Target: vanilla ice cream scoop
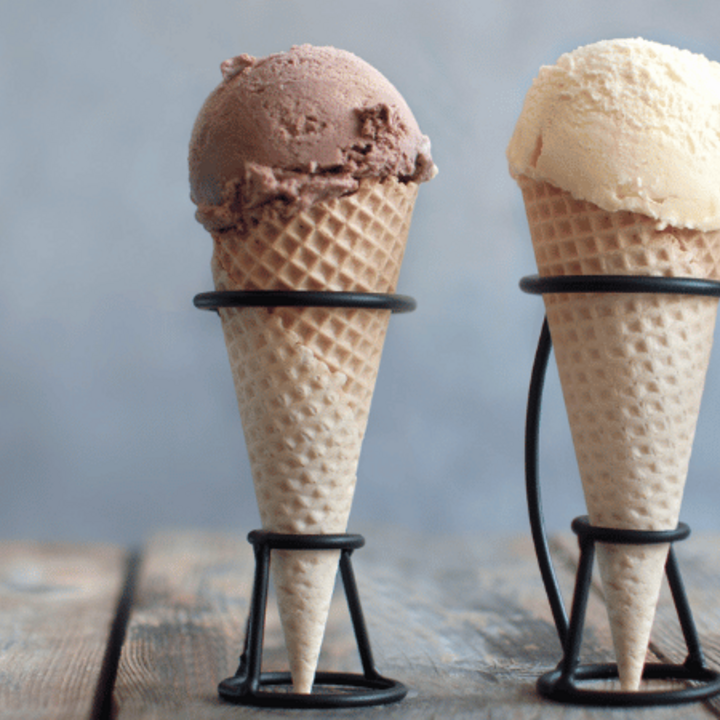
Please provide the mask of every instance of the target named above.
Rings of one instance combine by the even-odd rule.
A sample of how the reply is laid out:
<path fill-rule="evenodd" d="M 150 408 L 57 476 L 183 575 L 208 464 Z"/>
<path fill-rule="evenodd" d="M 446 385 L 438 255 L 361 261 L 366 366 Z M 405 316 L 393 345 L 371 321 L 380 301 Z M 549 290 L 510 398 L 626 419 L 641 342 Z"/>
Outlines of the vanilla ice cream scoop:
<path fill-rule="evenodd" d="M 511 174 L 550 183 L 608 211 L 626 210 L 643 214 L 656 220 L 658 230 L 670 226 L 708 231 L 720 229 L 720 64 L 695 53 L 641 39 L 623 39 L 597 42 L 561 56 L 555 65 L 542 67 L 527 95 L 507 152 Z"/>

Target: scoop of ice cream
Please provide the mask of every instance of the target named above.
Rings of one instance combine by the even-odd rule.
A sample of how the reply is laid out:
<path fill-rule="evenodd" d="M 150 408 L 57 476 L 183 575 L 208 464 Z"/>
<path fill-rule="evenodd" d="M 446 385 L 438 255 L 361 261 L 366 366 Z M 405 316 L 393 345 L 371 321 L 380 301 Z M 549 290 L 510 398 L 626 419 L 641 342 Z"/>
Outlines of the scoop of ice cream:
<path fill-rule="evenodd" d="M 197 218 L 212 230 L 234 225 L 247 211 L 277 199 L 290 208 L 305 208 L 315 202 L 356 191 L 361 179 L 395 177 L 403 181 L 419 182 L 430 179 L 436 171 L 430 155 L 430 144 L 401 95 L 383 75 L 354 54 L 330 47 L 299 46 L 259 60 L 244 54 L 221 63 L 223 82 L 209 95 L 198 116 L 192 134 L 189 157 L 191 197 L 198 206 Z"/>
<path fill-rule="evenodd" d="M 706 231 L 720 229 L 720 65 L 700 55 L 640 38 L 597 42 L 561 56 L 555 65 L 542 67 L 526 96 L 524 106 L 507 151 L 511 173 L 554 184 L 580 199 L 590 201 L 608 211 L 628 210 L 656 218 L 659 230 L 669 225 Z"/>

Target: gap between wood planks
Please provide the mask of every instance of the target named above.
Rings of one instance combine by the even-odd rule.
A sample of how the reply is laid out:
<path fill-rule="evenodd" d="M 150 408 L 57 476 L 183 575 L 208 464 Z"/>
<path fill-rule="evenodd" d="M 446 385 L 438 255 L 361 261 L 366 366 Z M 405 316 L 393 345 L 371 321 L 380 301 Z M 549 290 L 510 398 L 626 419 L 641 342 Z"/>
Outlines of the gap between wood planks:
<path fill-rule="evenodd" d="M 141 559 L 141 551 L 137 549 L 130 549 L 125 565 L 125 574 L 123 586 L 116 608 L 115 615 L 111 628 L 94 697 L 90 720 L 112 720 L 114 691 L 119 662 L 135 595 Z"/>

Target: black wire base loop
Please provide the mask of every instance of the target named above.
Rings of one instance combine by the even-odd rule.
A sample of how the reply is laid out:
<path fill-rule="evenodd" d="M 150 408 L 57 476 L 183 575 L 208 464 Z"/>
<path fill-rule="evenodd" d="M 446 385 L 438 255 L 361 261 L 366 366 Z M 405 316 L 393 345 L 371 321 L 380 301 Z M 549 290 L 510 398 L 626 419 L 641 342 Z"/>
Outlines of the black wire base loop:
<path fill-rule="evenodd" d="M 691 683 L 703 683 L 699 685 L 690 685 L 676 690 L 658 691 L 640 691 L 636 692 L 591 690 L 579 688 L 575 682 L 606 681 L 618 680 L 618 666 L 612 662 L 607 664 L 589 664 L 576 667 L 571 677 L 567 677 L 561 667 L 538 678 L 537 691 L 544 697 L 559 703 L 589 706 L 618 707 L 637 707 L 668 706 L 707 700 L 720 692 L 720 680 L 717 673 L 705 667 L 694 668 L 687 664 L 667 664 L 655 663 L 646 665 L 643 672 L 642 680 L 672 680 Z"/>
<path fill-rule="evenodd" d="M 357 308 L 379 310 L 390 310 L 393 314 L 411 312 L 416 309 L 417 304 L 414 298 L 404 295 L 377 293 L 321 291 L 219 291 L 200 293 L 194 297 L 193 302 L 198 309 L 211 310 L 227 307 L 314 307 Z"/>
<path fill-rule="evenodd" d="M 392 703 L 402 700 L 409 691 L 401 682 L 381 676 L 375 667 L 351 561 L 351 553 L 364 545 L 365 541 L 361 535 L 351 534 L 324 535 L 291 535 L 255 530 L 248 534 L 248 541 L 253 544 L 256 564 L 251 603 L 244 648 L 236 674 L 220 683 L 218 691 L 221 698 L 231 703 L 267 707 L 292 708 L 338 708 L 368 706 Z M 272 549 L 293 550 L 340 550 L 340 571 L 363 670 L 363 674 L 352 673 L 316 672 L 313 692 L 308 695 L 290 692 L 292 680 L 289 672 L 261 672 L 262 649 L 268 591 L 270 556 Z"/>
<path fill-rule="evenodd" d="M 543 323 L 533 366 L 528 396 L 525 437 L 525 461 L 526 491 L 531 532 L 542 578 L 563 652 L 563 658 L 556 669 L 540 677 L 537 683 L 538 693 L 558 702 L 582 705 L 636 707 L 677 704 L 706 699 L 720 693 L 720 675 L 706 666 L 672 543 L 688 538 L 691 529 L 682 522 L 672 531 L 636 531 L 591 526 L 587 517 L 576 518 L 571 524 L 580 544 L 580 557 L 570 618 L 567 614 L 551 557 L 542 508 L 539 474 L 539 429 L 542 394 L 552 343 L 547 318 Z M 579 659 L 586 608 L 590 592 L 596 541 L 623 544 L 671 543 L 665 570 L 688 651 L 684 664 L 651 663 L 644 666 L 643 679 L 662 679 L 690 683 L 686 687 L 661 691 L 601 691 L 578 687 L 577 682 L 618 679 L 619 672 L 616 663 L 580 665 Z M 573 276 L 540 278 L 534 276 L 521 279 L 520 287 L 523 291 L 535 294 L 567 292 L 642 292 L 701 295 L 720 297 L 720 282 L 690 278 L 666 278 L 623 276 Z"/>

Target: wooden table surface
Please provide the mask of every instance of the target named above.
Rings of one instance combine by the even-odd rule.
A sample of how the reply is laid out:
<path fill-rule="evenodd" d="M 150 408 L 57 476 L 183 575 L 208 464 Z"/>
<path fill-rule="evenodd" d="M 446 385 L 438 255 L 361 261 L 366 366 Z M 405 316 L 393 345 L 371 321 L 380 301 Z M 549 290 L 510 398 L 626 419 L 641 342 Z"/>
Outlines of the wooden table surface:
<path fill-rule="evenodd" d="M 216 720 L 235 718 L 570 718 L 720 718 L 720 699 L 667 708 L 639 709 L 593 709 L 555 704 L 538 697 L 534 687 L 538 675 L 553 668 L 560 658 L 560 648 L 529 538 L 421 537 L 398 530 L 364 529 L 367 545 L 352 556 L 376 663 L 381 674 L 403 681 L 411 689 L 406 699 L 397 704 L 360 709 L 287 711 L 228 705 L 217 699 L 217 682 L 234 673 L 242 643 L 254 565 L 251 548 L 242 535 L 182 531 L 157 534 L 137 554 L 114 546 L 0 543 L 0 719 L 27 719 Z M 718 538 L 697 536 L 677 545 L 677 555 L 709 665 L 720 668 L 720 545 Z M 338 591 L 333 604 L 320 666 L 326 670 L 360 670 L 343 594 Z M 660 604 L 651 646 L 652 659 L 680 663 L 686 654 L 674 610 L 666 589 Z M 609 633 L 599 592 L 593 589 L 584 638 L 583 661 L 611 660 Z M 573 537 L 552 540 L 557 570 L 569 600 L 577 558 Z M 285 662 L 279 623 L 270 602 L 263 669 L 282 669 Z"/>

